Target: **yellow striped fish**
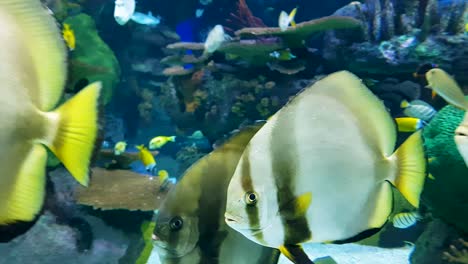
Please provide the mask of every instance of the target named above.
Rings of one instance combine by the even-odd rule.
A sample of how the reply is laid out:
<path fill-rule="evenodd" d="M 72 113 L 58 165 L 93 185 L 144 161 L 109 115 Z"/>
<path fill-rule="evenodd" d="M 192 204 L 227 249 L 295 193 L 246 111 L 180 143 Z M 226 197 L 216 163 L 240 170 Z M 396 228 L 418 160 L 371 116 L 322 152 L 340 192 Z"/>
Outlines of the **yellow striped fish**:
<path fill-rule="evenodd" d="M 448 73 L 443 70 L 439 68 L 435 68 L 430 70 L 426 74 L 426 79 L 428 83 L 427 88 L 430 88 L 434 91 L 445 100 L 449 103 L 459 108 L 464 110 L 468 110 L 468 103 L 464 96 L 463 92 L 456 82 Z"/>
<path fill-rule="evenodd" d="M 413 132 L 418 130 L 424 127 L 424 124 L 422 120 L 418 118 L 410 117 L 402 117 L 400 118 L 395 118 L 395 120 L 397 124 L 398 131 L 403 132 Z"/>
<path fill-rule="evenodd" d="M 241 157 L 228 188 L 225 218 L 228 225 L 250 239 L 262 245 L 281 249 L 290 260 L 297 263 L 305 254 L 300 248 L 301 243 L 316 242 L 343 241 L 356 236 L 366 230 L 383 227 L 392 212 L 393 197 L 391 183 L 397 188 L 413 207 L 418 207 L 425 177 L 426 163 L 420 130 L 413 134 L 394 152 L 397 135 L 394 122 L 381 101 L 354 75 L 345 70 L 327 76 L 306 89 L 275 114 L 252 138 Z"/>
<path fill-rule="evenodd" d="M 98 132 L 98 99 L 101 89 L 101 83 L 92 83 L 56 109 L 62 95 L 67 74 L 66 49 L 55 20 L 38 0 L 0 0 L 0 46 L 0 114 L 1 118 L 0 145 L 0 226 L 21 221 L 32 221 L 41 210 L 45 194 L 47 153 L 45 147 L 49 148 L 78 182 L 87 187 L 89 180 L 89 166 Z"/>
<path fill-rule="evenodd" d="M 408 228 L 414 225 L 422 218 L 420 214 L 416 211 L 412 212 L 405 212 L 397 214 L 393 217 L 392 222 L 394 227 L 396 228 L 403 229 Z"/>
<path fill-rule="evenodd" d="M 233 136 L 221 146 L 198 161 L 187 170 L 181 180 L 170 192 L 156 214 L 156 225 L 152 236 L 155 248 L 163 264 L 172 264 L 176 263 L 191 264 L 217 263 L 222 264 L 274 264 L 278 262 L 279 254 L 278 250 L 261 246 L 249 240 L 237 232 L 229 228 L 224 221 L 224 213 L 226 202 L 226 190 L 243 150 L 250 139 L 258 130 L 260 126 L 254 127 L 253 126 L 244 129 Z"/>

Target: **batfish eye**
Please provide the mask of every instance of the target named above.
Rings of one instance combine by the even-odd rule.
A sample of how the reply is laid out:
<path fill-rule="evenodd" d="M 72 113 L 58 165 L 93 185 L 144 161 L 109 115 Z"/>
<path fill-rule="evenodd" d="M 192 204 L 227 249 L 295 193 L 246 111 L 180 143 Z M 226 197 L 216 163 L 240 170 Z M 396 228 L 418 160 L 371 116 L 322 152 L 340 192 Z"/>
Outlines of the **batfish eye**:
<path fill-rule="evenodd" d="M 183 225 L 183 221 L 181 217 L 177 216 L 173 218 L 170 221 L 169 225 L 171 230 L 176 231 L 180 230 L 181 229 Z"/>
<path fill-rule="evenodd" d="M 245 201 L 247 205 L 252 205 L 256 204 L 258 197 L 258 195 L 254 192 L 247 192 L 245 195 Z"/>

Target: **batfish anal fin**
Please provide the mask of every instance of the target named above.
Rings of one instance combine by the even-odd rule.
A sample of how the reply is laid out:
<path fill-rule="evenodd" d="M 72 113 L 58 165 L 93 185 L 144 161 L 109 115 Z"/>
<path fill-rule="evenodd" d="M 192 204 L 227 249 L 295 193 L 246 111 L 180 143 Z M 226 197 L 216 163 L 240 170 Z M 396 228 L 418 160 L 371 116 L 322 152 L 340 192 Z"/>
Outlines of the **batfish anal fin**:
<path fill-rule="evenodd" d="M 279 248 L 279 249 L 283 255 L 284 255 L 291 261 L 296 264 L 314 264 L 314 263 L 307 255 L 304 251 L 301 245 L 284 245 Z"/>

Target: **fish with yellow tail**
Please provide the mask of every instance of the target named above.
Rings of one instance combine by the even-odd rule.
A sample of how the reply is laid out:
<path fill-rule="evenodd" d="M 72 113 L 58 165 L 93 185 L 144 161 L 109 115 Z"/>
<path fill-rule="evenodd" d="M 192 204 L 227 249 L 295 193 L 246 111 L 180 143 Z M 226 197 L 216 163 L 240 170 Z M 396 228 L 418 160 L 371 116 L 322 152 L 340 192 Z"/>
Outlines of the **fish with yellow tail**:
<path fill-rule="evenodd" d="M 468 102 L 465 98 L 462 90 L 455 81 L 448 73 L 443 70 L 439 68 L 435 68 L 430 70 L 426 74 L 426 79 L 428 83 L 427 87 L 434 91 L 446 101 L 450 104 L 464 110 L 468 110 Z"/>
<path fill-rule="evenodd" d="M 33 221 L 41 210 L 45 195 L 47 154 L 46 147 L 59 159 L 70 173 L 81 185 L 88 186 L 91 160 L 98 136 L 98 102 L 102 85 L 98 82 L 90 84 L 74 96 L 56 108 L 63 93 L 67 73 L 66 56 L 66 48 L 55 20 L 38 0 L 1 0 L 0 5 L 0 21 L 1 25 L 0 38 L 2 45 L 0 52 L 0 64 L 2 69 L 0 73 L 0 113 L 2 125 L 0 132 L 0 192 L 2 196 L 0 200 L 0 225 L 6 225 L 21 221 Z"/>
<path fill-rule="evenodd" d="M 116 155 L 120 155 L 126 151 L 127 143 L 123 141 L 120 141 L 116 143 L 114 147 L 114 154 Z"/>
<path fill-rule="evenodd" d="M 424 123 L 422 119 L 411 117 L 402 117 L 398 118 L 395 118 L 396 124 L 397 122 L 397 127 L 399 132 L 413 132 L 423 128 L 424 127 Z"/>
<path fill-rule="evenodd" d="M 160 185 L 160 190 L 166 190 L 169 184 L 169 173 L 165 170 L 159 170 L 157 175 L 159 179 Z"/>
<path fill-rule="evenodd" d="M 139 157 L 145 167 L 146 171 L 152 174 L 154 174 L 156 167 L 156 161 L 150 151 L 143 145 L 136 146 L 136 147 L 139 151 Z"/>
<path fill-rule="evenodd" d="M 76 40 L 74 32 L 71 28 L 69 24 L 64 23 L 63 26 L 62 35 L 65 42 L 68 48 L 72 51 L 75 49 L 76 45 Z"/>
<path fill-rule="evenodd" d="M 297 7 L 291 11 L 289 15 L 284 11 L 281 11 L 280 16 L 279 14 L 278 24 L 281 31 L 286 31 L 289 26 L 290 25 L 295 28 L 296 24 L 294 19 L 297 12 Z"/>
<path fill-rule="evenodd" d="M 171 142 L 175 142 L 176 138 L 176 136 L 157 136 L 150 140 L 149 145 L 149 150 L 158 149 L 164 146 L 166 143 Z"/>
<path fill-rule="evenodd" d="M 267 123 L 252 137 L 241 156 L 227 190 L 225 220 L 228 225 L 253 241 L 262 245 L 280 249 L 292 262 L 299 263 L 305 254 L 300 247 L 303 243 L 341 242 L 361 235 L 364 231 L 382 227 L 393 211 L 393 184 L 413 207 L 418 208 L 426 174 L 426 164 L 421 131 L 415 132 L 394 152 L 397 136 L 394 122 L 381 101 L 355 75 L 345 70 L 328 75 L 307 88 L 271 117 Z"/>

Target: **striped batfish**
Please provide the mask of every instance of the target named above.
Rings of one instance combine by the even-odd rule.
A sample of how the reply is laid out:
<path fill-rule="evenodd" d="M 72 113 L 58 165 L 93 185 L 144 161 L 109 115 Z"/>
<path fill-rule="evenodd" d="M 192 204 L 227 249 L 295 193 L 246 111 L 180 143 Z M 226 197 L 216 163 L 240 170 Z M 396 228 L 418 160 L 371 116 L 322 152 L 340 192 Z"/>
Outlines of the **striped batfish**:
<path fill-rule="evenodd" d="M 66 49 L 55 20 L 43 6 L 39 0 L 0 0 L 0 40 L 1 44 L 0 53 L 0 212 L 0 225 L 4 226 L 21 222 L 29 222 L 34 220 L 41 210 L 45 195 L 47 152 L 45 146 L 53 152 L 77 181 L 86 186 L 89 181 L 89 169 L 90 161 L 98 135 L 98 100 L 101 89 L 100 83 L 91 84 L 56 109 L 62 95 L 66 77 Z"/>
<path fill-rule="evenodd" d="M 382 102 L 354 75 L 344 70 L 330 75 L 307 88 L 273 116 L 253 137 L 244 151 L 229 185 L 225 218 L 227 224 L 248 238 L 262 245 L 279 249 L 293 262 L 300 263 L 303 255 L 300 244 L 310 242 L 327 242 L 348 241 L 368 230 L 383 227 L 392 211 L 392 183 L 414 207 L 418 207 L 425 176 L 426 163 L 420 131 L 415 133 L 393 154 L 396 142 L 396 127 Z"/>
<path fill-rule="evenodd" d="M 226 200 L 227 187 L 243 150 L 250 139 L 258 130 L 261 125 L 256 125 L 244 129 L 232 137 L 221 146 L 191 166 L 185 173 L 180 182 L 171 190 L 166 199 L 159 209 L 156 218 L 156 224 L 153 235 L 154 244 L 162 263 L 167 264 L 276 264 L 280 254 L 278 250 L 261 246 L 249 240 L 226 225 L 224 219 Z"/>

